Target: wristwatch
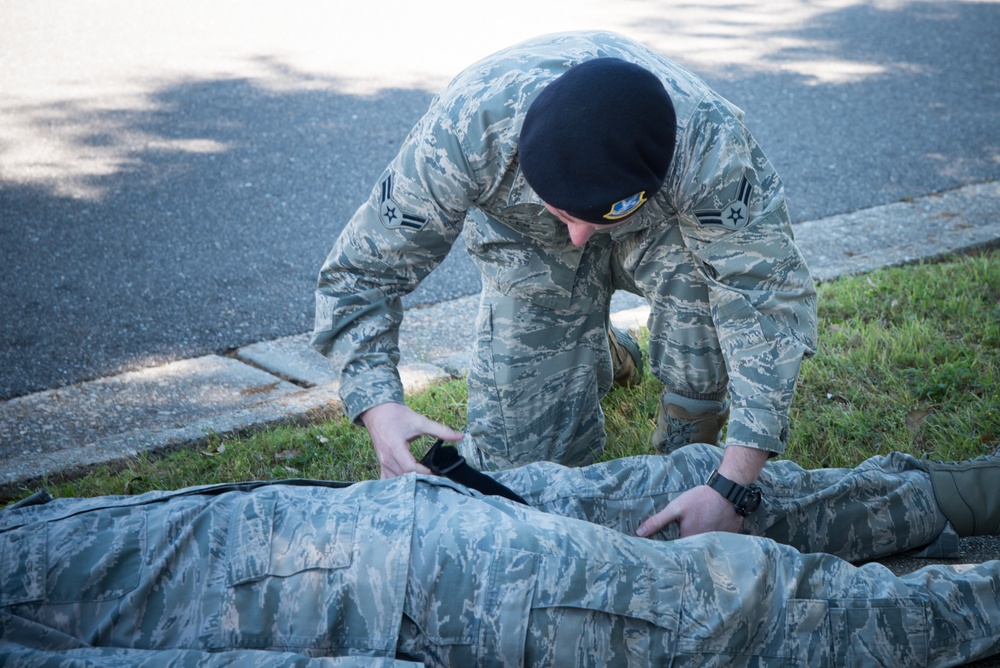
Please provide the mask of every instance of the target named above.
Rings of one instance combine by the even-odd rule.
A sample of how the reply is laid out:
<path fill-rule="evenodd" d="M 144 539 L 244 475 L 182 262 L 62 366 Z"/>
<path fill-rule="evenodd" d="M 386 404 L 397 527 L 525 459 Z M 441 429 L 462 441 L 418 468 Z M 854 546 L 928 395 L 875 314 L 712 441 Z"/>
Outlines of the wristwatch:
<path fill-rule="evenodd" d="M 743 486 L 721 475 L 718 470 L 714 470 L 704 484 L 712 488 L 729 501 L 733 503 L 736 513 L 744 517 L 758 508 L 761 502 L 762 494 L 758 485 L 754 484 Z"/>

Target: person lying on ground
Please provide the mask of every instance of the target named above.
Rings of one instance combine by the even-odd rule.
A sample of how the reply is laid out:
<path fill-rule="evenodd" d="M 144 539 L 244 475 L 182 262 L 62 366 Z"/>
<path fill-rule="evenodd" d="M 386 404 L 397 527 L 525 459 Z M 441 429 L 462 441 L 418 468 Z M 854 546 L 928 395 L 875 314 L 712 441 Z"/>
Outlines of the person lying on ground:
<path fill-rule="evenodd" d="M 759 503 L 736 500 L 743 533 L 711 532 L 672 541 L 677 524 L 638 538 L 636 529 L 674 497 L 712 477 L 724 455 L 718 447 L 695 443 L 666 456 L 633 457 L 574 469 L 543 462 L 486 476 L 504 496 L 483 494 L 441 476 L 414 474 L 354 484 L 296 480 L 216 485 L 138 495 L 49 500 L 42 495 L 0 513 L 0 662 L 5 666 L 89 665 L 450 666 L 852 665 L 950 666 L 1000 653 L 1000 561 L 960 566 L 932 565 L 899 578 L 878 563 L 850 564 L 903 552 L 955 557 L 959 536 L 1000 533 L 1000 456 L 939 464 L 898 454 L 872 458 L 854 469 L 803 470 L 790 461 L 769 461 L 760 475 Z"/>

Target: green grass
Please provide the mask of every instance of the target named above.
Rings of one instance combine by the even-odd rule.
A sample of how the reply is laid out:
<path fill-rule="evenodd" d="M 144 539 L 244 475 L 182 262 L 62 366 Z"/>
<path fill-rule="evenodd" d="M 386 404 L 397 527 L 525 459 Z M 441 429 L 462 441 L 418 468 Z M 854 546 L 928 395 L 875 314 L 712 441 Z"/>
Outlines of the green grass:
<path fill-rule="evenodd" d="M 890 269 L 821 286 L 819 353 L 805 364 L 792 408 L 793 427 L 787 456 L 808 466 L 851 465 L 871 455 L 895 450 L 947 460 L 978 456 L 1000 445 L 1000 277 L 999 250 L 936 264 Z"/>
<path fill-rule="evenodd" d="M 1000 444 L 1000 249 L 937 263 L 887 269 L 820 285 L 819 353 L 805 362 L 791 413 L 792 431 L 786 456 L 807 467 L 851 466 L 872 455 L 895 450 L 947 460 L 979 456 Z M 224 481 L 291 478 L 358 480 L 378 477 L 377 464 L 366 432 L 341 418 L 306 427 L 283 427 L 238 438 L 214 439 L 201 448 L 139 458 L 118 469 L 102 468 L 76 480 L 45 480 L 45 486 L 58 497 L 133 493 Z M 608 443 L 603 459 L 649 453 L 648 438 L 654 426 L 659 383 L 648 374 L 638 388 L 613 390 L 604 400 Z M 464 381 L 450 381 L 407 399 L 412 407 L 432 418 L 460 429 L 464 426 L 466 394 Z M 16 490 L 7 500 L 24 497 L 34 489 Z M 429 444 L 429 439 L 413 446 L 418 457 Z"/>

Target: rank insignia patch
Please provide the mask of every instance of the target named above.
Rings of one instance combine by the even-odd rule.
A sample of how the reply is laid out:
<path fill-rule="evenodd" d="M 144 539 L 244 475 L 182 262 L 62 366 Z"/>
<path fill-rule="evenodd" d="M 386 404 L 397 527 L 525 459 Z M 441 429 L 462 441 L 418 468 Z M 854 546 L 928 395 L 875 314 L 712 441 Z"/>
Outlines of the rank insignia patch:
<path fill-rule="evenodd" d="M 749 205 L 753 189 L 744 175 L 740 180 L 737 190 L 737 199 L 719 210 L 706 210 L 696 211 L 695 214 L 701 224 L 706 225 L 720 225 L 734 231 L 742 229 L 749 223 Z"/>
<path fill-rule="evenodd" d="M 382 224 L 389 229 L 397 229 L 404 228 L 418 230 L 422 228 L 427 221 L 426 217 L 419 216 L 404 212 L 392 197 L 393 175 L 389 174 L 381 184 L 380 203 L 379 213 Z"/>
<path fill-rule="evenodd" d="M 614 221 L 627 217 L 633 213 L 648 200 L 644 197 L 645 191 L 641 192 L 613 204 L 610 211 L 603 216 L 605 219 Z"/>

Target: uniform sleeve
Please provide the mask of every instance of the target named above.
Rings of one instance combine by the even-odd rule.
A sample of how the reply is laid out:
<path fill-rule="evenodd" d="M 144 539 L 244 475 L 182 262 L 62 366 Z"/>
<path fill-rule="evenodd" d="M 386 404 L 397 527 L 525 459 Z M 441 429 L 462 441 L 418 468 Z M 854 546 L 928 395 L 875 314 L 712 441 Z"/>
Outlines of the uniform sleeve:
<path fill-rule="evenodd" d="M 340 368 L 340 393 L 347 414 L 353 420 L 370 407 L 385 402 L 403 402 L 403 389 L 396 367 L 399 360 L 398 332 L 403 313 L 401 298 L 413 290 L 444 259 L 461 230 L 462 222 L 478 190 L 455 130 L 444 113 L 434 106 L 406 138 L 400 151 L 376 183 L 367 201 L 358 209 L 340 235 L 321 270 L 316 293 L 316 313 L 312 345 Z"/>
<path fill-rule="evenodd" d="M 732 404 L 726 443 L 783 453 L 787 442 L 790 406 L 803 358 L 816 352 L 816 297 L 813 281 L 794 240 L 781 180 L 742 122 L 742 112 L 722 101 L 707 103 L 702 117 L 685 134 L 676 159 L 680 183 L 691 184 L 679 198 L 678 221 L 688 247 L 700 263 L 709 291 L 710 308 L 730 378 L 729 390 Z"/>

